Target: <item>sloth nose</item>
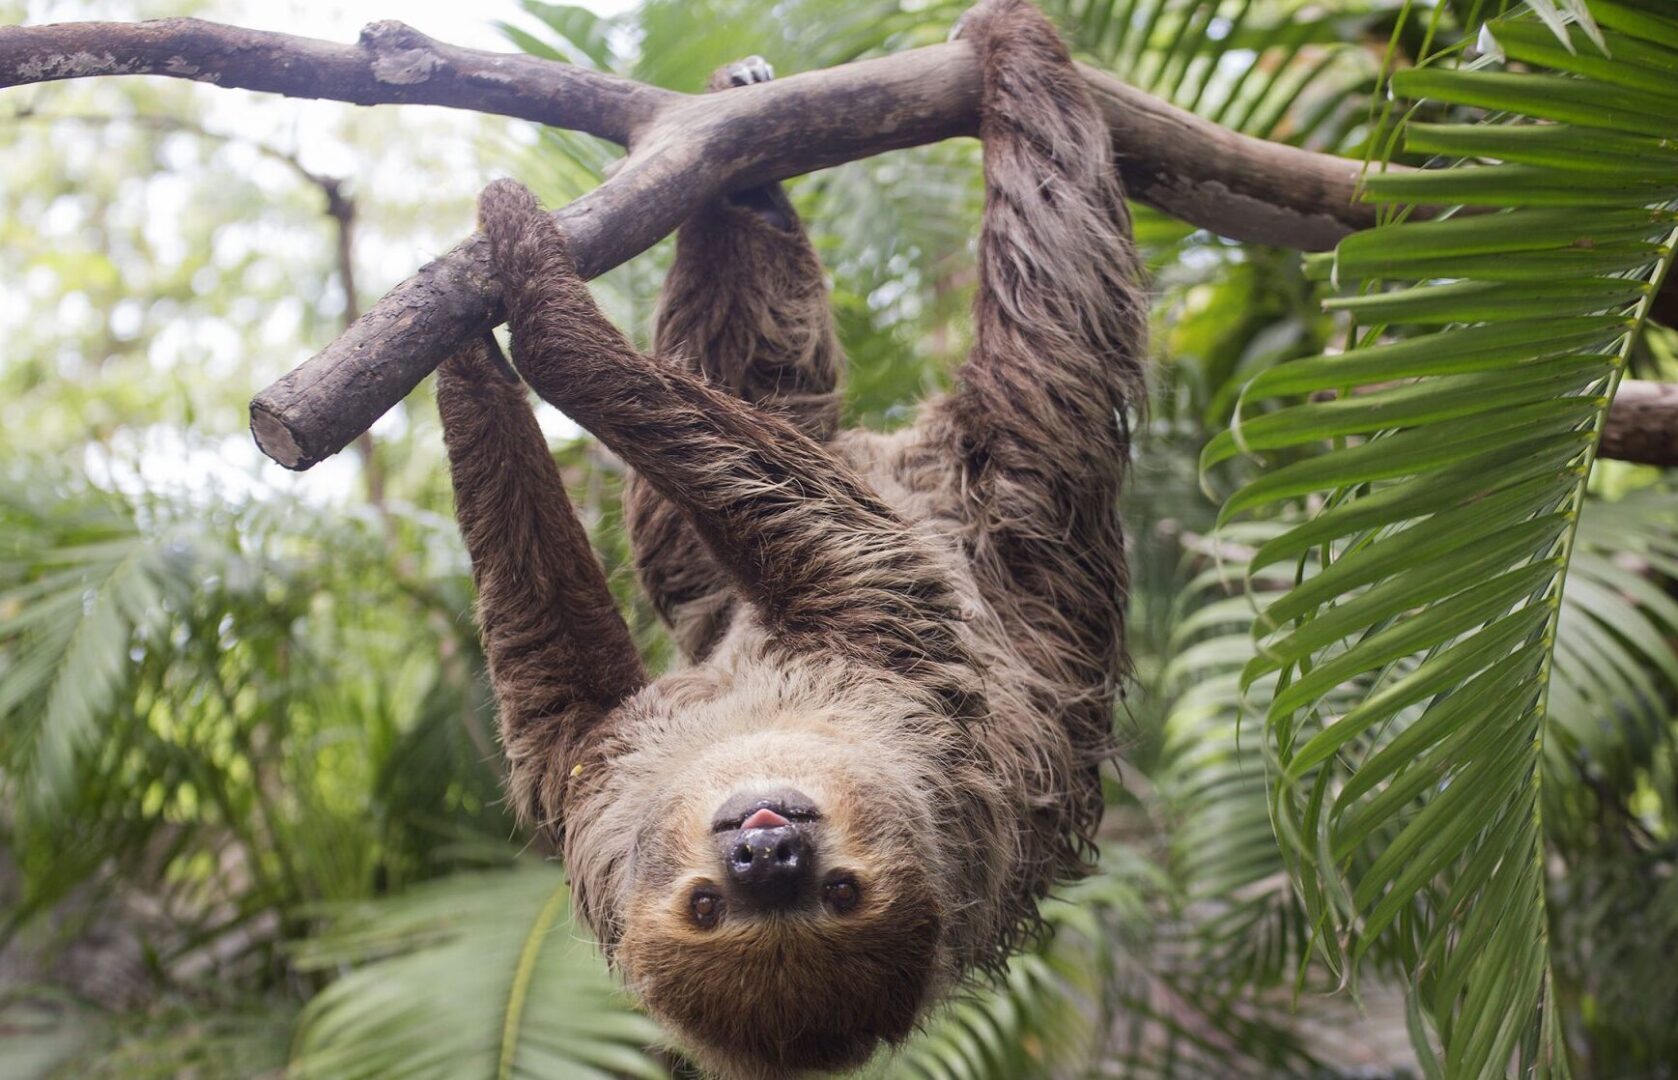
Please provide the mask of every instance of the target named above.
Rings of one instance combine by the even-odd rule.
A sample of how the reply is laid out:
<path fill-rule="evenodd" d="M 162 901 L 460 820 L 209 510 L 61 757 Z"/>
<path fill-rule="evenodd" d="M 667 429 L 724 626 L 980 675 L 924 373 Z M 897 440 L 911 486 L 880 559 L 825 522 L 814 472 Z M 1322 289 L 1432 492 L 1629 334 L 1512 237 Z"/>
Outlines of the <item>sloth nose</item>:
<path fill-rule="evenodd" d="M 784 908 L 796 902 L 813 869 L 813 846 L 803 829 L 792 823 L 777 826 L 741 829 L 726 851 L 727 873 L 735 888 L 756 903 L 767 908 Z"/>

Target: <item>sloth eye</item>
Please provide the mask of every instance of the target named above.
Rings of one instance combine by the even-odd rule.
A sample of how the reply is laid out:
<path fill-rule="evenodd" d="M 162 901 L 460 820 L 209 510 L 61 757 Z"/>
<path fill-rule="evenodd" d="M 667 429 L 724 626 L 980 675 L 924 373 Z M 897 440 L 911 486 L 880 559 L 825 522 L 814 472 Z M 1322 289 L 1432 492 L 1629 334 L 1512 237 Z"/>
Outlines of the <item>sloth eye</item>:
<path fill-rule="evenodd" d="M 836 912 L 842 914 L 855 908 L 860 899 L 860 888 L 853 879 L 843 878 L 827 883 L 824 892 L 824 899 L 828 906 Z"/>
<path fill-rule="evenodd" d="M 722 902 L 720 896 L 710 890 L 698 890 L 691 896 L 690 909 L 693 921 L 701 929 L 713 928 L 719 920 L 722 912 Z"/>

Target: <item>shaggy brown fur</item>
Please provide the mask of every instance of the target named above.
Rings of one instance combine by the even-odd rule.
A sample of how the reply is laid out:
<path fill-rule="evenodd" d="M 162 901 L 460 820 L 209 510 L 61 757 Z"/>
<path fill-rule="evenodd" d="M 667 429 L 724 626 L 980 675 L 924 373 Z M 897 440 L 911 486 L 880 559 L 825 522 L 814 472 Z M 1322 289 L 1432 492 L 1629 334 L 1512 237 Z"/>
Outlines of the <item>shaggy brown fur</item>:
<path fill-rule="evenodd" d="M 962 24 L 982 63 L 986 193 L 975 348 L 950 396 L 927 404 L 914 428 L 890 435 L 836 431 L 835 385 L 841 367 L 817 261 L 778 187 L 718 202 L 681 229 L 653 357 L 639 355 L 595 309 L 552 224 L 522 187 L 503 180 L 486 189 L 479 207 L 509 308 L 515 367 L 529 384 L 624 458 L 637 473 L 629 508 L 642 580 L 694 665 L 648 684 L 522 396 L 480 347 L 449 362 L 438 389 L 517 804 L 562 842 L 579 911 L 640 999 L 712 1067 L 733 1077 L 776 1077 L 853 1065 L 906 1035 L 931 1003 L 975 970 L 995 970 L 1036 924 L 1036 905 L 1050 887 L 1086 872 L 1123 653 L 1124 558 L 1115 504 L 1128 450 L 1124 413 L 1139 397 L 1144 308 L 1106 129 L 1053 30 L 1024 0 L 986 0 Z M 762 909 L 722 885 L 726 846 L 744 823 L 718 819 L 719 808 L 790 787 L 810 807 L 792 830 L 809 843 L 823 898 L 839 883 L 852 901 Z"/>

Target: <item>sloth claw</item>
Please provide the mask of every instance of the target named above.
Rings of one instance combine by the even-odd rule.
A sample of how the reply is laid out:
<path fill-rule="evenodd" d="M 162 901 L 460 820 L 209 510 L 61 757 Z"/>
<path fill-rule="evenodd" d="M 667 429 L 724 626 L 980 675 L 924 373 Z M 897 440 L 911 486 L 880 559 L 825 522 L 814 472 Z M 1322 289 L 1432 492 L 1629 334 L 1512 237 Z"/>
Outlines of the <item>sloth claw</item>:
<path fill-rule="evenodd" d="M 773 67 L 762 57 L 757 55 L 751 55 L 728 66 L 727 71 L 730 84 L 736 87 L 771 81 L 774 77 Z"/>
<path fill-rule="evenodd" d="M 715 72 L 710 81 L 709 88 L 713 91 L 722 90 L 768 82 L 775 78 L 772 66 L 762 56 L 752 55 L 727 65 Z"/>

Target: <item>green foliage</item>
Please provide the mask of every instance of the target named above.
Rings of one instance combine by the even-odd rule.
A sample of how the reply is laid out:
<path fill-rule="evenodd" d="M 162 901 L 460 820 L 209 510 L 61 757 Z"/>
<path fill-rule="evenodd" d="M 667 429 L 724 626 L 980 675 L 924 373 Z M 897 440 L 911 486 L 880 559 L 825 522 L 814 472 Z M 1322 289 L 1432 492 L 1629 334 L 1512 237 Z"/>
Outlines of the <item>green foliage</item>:
<path fill-rule="evenodd" d="M 995 985 L 959 998 L 940 1011 L 904 1050 L 881 1061 L 873 1071 L 884 1076 L 975 1078 L 1001 1076 L 1037 1076 L 1090 1066 L 1105 1044 L 1106 1005 L 1122 988 L 1130 953 L 1148 933 L 1151 908 L 1165 882 L 1156 868 L 1127 849 L 1116 845 L 1105 853 L 1100 874 L 1069 890 L 1065 897 L 1044 904 L 1042 915 L 1055 936 L 1045 944 L 1012 959 L 1004 976 Z"/>
<path fill-rule="evenodd" d="M 1314 9 L 1298 3 L 1256 3 L 1251 0 L 1059 0 L 1045 5 L 1071 40 L 1099 66 L 1170 101 L 1235 130 L 1314 149 L 1340 149 L 1367 117 L 1367 93 L 1373 88 L 1380 64 L 1367 45 L 1386 36 L 1386 28 L 1401 5 L 1393 0 L 1356 0 Z"/>
<path fill-rule="evenodd" d="M 1587 481 L 1605 411 L 1673 257 L 1678 159 L 1658 137 L 1678 134 L 1659 70 L 1678 70 L 1678 54 L 1664 42 L 1678 22 L 1652 11 L 1607 33 L 1510 16 L 1486 26 L 1498 53 L 1454 68 L 1440 62 L 1394 74 L 1393 88 L 1451 122 L 1398 126 L 1409 150 L 1449 156 L 1432 169 L 1369 176 L 1366 197 L 1400 211 L 1413 202 L 1453 209 L 1428 221 L 1405 220 L 1348 238 L 1315 266 L 1340 292 L 1325 306 L 1349 316 L 1348 351 L 1272 367 L 1247 383 L 1233 423 L 1205 446 L 1204 469 L 1247 454 L 1264 467 L 1225 500 L 1222 518 L 1309 502 L 1309 515 L 1255 549 L 1249 571 L 1295 562 L 1300 582 L 1259 609 L 1241 688 L 1273 683 L 1263 723 L 1273 822 L 1305 909 L 1314 948 L 1336 977 L 1354 981 L 1365 958 L 1397 964 L 1414 981 L 1418 1051 L 1427 1055 L 1436 1034 L 1446 1076 L 1567 1073 L 1568 1057 L 1547 944 L 1545 821 L 1546 758 L 1613 762 L 1615 744 L 1642 732 L 1663 745 L 1674 671 L 1665 594 L 1578 537 Z M 1608 177 L 1590 159 L 1599 128 L 1606 146 L 1627 155 Z"/>
<path fill-rule="evenodd" d="M 296 956 L 303 970 L 350 970 L 311 1001 L 300 1021 L 291 1069 L 299 1077 L 494 1077 L 498 1080 L 544 1077 L 662 1077 L 666 1071 L 645 1048 L 661 1041 L 657 1026 L 632 1012 L 595 958 L 592 942 L 571 921 L 563 871 L 551 864 L 526 862 L 512 868 L 462 874 L 411 890 L 401 898 L 337 910 L 330 924 L 300 947 Z"/>
<path fill-rule="evenodd" d="M 425 582 L 418 569 L 390 565 L 387 542 L 434 548 L 439 519 L 356 518 L 272 499 L 241 504 L 206 495 L 184 500 L 103 492 L 40 461 L 19 458 L 0 478 L 0 674 L 0 771 L 14 804 L 5 826 L 24 884 L 4 933 L 112 871 L 154 882 L 193 916 L 151 947 L 162 970 L 225 934 L 243 938 L 253 917 L 313 900 L 351 897 L 438 872 L 440 842 L 463 833 L 506 834 L 481 699 L 468 675 L 477 663 L 470 633 L 452 619 L 468 603 L 454 552 L 453 581 Z"/>

